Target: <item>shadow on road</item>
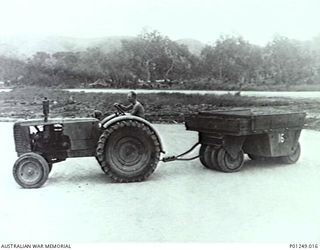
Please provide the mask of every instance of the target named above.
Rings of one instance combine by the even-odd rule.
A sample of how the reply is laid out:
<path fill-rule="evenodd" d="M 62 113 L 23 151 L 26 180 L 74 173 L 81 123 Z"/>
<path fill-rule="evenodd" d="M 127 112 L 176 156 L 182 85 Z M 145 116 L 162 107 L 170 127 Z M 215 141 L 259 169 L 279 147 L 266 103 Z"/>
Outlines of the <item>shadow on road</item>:
<path fill-rule="evenodd" d="M 248 171 L 259 168 L 268 169 L 266 168 L 271 169 L 282 168 L 292 166 L 291 164 L 285 164 L 280 162 L 280 159 L 275 158 L 275 159 L 254 160 L 248 160 L 244 162 L 244 166 L 243 167 L 240 171 Z"/>
<path fill-rule="evenodd" d="M 112 181 L 106 174 L 96 172 L 98 173 L 83 174 L 81 175 L 79 174 L 71 176 L 66 174 L 58 174 L 50 176 L 49 176 L 48 180 L 50 181 L 50 185 L 63 184 L 69 183 L 82 185 L 89 184 L 110 184 L 114 183 Z"/>

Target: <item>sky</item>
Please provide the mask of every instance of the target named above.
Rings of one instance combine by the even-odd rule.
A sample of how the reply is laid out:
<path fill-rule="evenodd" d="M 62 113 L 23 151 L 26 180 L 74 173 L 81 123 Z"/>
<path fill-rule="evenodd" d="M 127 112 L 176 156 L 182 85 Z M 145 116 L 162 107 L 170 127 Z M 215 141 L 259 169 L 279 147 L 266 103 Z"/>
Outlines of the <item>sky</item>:
<path fill-rule="evenodd" d="M 263 45 L 272 40 L 275 35 L 282 35 L 293 39 L 308 40 L 320 35 L 320 0 L 314 0 L 187 0 L 0 0 L 0 36 L 62 36 L 82 38 L 97 38 L 111 36 L 134 36 L 140 33 L 143 29 L 152 30 L 158 30 L 161 34 L 166 35 L 175 40 L 180 39 L 190 38 L 209 43 L 224 35 L 239 35 L 253 43 Z"/>

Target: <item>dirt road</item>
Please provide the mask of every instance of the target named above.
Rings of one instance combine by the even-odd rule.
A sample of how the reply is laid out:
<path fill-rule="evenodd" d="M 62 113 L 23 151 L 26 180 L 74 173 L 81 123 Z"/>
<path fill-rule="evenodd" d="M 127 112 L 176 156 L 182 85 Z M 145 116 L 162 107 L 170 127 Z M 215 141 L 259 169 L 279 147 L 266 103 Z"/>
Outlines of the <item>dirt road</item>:
<path fill-rule="evenodd" d="M 135 241 L 170 242 L 283 242 L 317 243 L 320 239 L 320 168 L 319 149 L 320 133 L 308 130 L 303 131 L 301 139 L 302 155 L 299 162 L 295 165 L 259 164 L 247 159 L 242 172 L 227 174 L 208 170 L 203 168 L 198 160 L 187 162 L 176 162 L 159 165 L 156 171 L 146 182 L 126 184 L 114 184 L 103 174 L 94 158 L 69 159 L 55 166 L 46 184 L 41 189 L 29 190 L 20 188 L 14 181 L 12 175 L 12 166 L 16 158 L 14 150 L 12 131 L 12 123 L 0 123 L 0 154 L 1 158 L 0 179 L 0 243 L 33 242 L 39 243 L 111 242 Z M 186 131 L 182 125 L 156 125 L 163 137 L 166 151 L 173 154 L 183 151 L 194 143 L 198 137 L 195 133 Z"/>

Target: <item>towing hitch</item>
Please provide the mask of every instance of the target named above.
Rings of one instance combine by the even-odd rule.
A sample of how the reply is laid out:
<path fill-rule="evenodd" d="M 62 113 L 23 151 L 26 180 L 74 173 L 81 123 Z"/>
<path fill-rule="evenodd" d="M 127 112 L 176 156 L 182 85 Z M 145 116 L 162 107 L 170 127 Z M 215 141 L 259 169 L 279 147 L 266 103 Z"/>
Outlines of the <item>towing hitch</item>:
<path fill-rule="evenodd" d="M 200 143 L 201 142 L 198 142 L 195 144 L 189 149 L 187 151 L 176 156 L 172 156 L 164 157 L 159 161 L 167 162 L 176 161 L 180 160 L 178 161 L 188 161 L 193 160 L 199 157 L 199 155 L 193 157 L 187 158 L 180 158 L 187 154 L 191 153 Z"/>

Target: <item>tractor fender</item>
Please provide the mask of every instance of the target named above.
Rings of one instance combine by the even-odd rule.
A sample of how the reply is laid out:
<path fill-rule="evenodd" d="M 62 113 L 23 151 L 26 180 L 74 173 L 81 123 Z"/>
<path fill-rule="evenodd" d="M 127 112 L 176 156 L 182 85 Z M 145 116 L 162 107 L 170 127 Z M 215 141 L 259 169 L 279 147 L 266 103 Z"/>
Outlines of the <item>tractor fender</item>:
<path fill-rule="evenodd" d="M 119 117 L 115 114 L 112 114 L 105 117 L 105 118 L 100 121 L 100 124 L 104 127 L 105 124 L 116 117 Z"/>
<path fill-rule="evenodd" d="M 148 126 L 154 132 L 157 137 L 160 144 L 160 149 L 162 153 L 165 153 L 163 146 L 162 140 L 159 133 L 158 132 L 153 124 L 152 124 L 146 120 L 137 116 L 129 115 L 124 115 L 115 117 L 114 115 L 110 115 L 101 121 L 101 127 L 103 127 L 105 129 L 117 122 L 119 121 L 128 120 L 133 120 L 141 122 Z"/>

